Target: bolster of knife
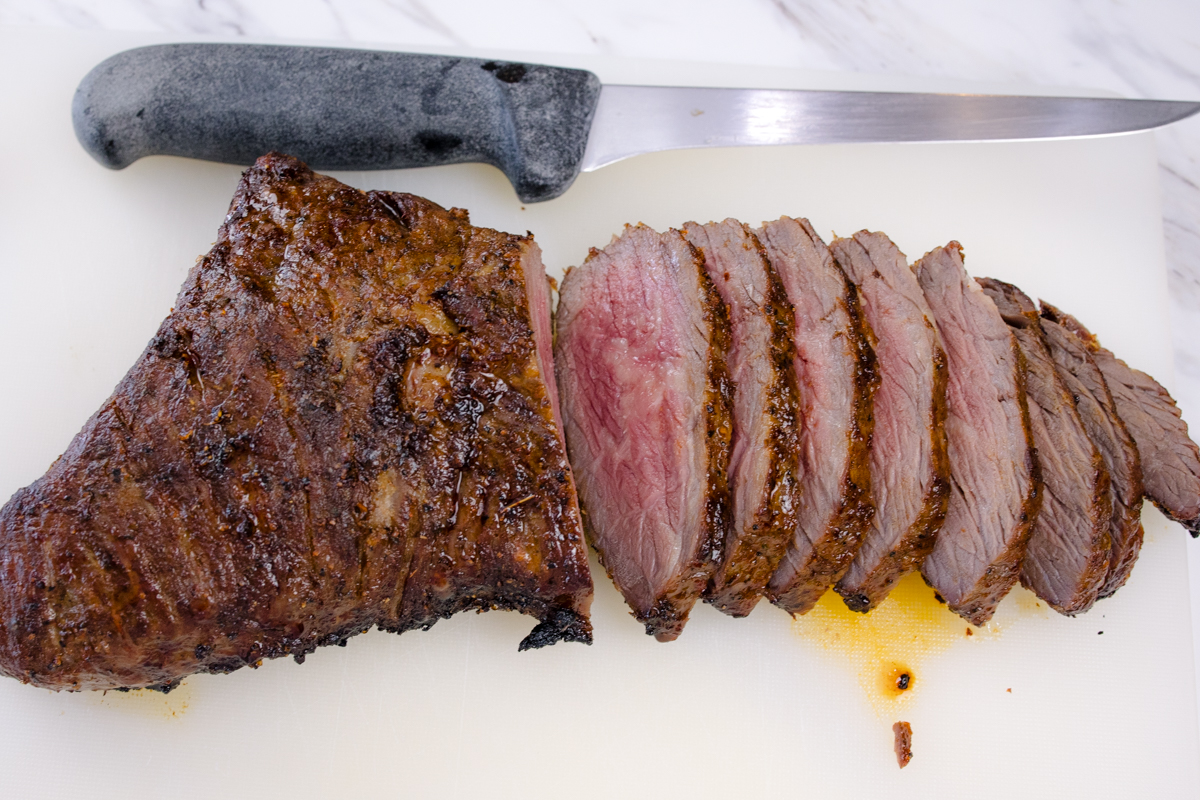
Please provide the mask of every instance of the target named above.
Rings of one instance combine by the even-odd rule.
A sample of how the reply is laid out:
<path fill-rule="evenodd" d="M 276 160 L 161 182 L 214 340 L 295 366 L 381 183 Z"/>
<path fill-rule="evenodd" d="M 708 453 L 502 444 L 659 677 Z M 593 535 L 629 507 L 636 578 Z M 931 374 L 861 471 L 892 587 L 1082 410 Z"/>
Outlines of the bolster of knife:
<path fill-rule="evenodd" d="M 522 202 L 549 200 L 567 189 L 578 174 L 600 89 L 599 79 L 590 72 L 537 65 L 431 55 L 345 49 L 223 44 L 176 44 L 140 48 L 119 53 L 96 66 L 80 83 L 73 102 L 73 121 L 80 144 L 101 164 L 118 170 L 147 155 L 173 155 L 248 166 L 268 151 L 286 152 L 321 170 L 367 170 L 418 167 L 467 162 L 488 163 L 504 171 Z"/>

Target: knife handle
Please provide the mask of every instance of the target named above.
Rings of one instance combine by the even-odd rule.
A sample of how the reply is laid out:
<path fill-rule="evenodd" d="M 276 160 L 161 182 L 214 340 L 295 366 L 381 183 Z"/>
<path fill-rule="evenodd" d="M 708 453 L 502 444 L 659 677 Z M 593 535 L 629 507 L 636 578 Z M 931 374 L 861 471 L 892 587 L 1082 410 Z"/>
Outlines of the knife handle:
<path fill-rule="evenodd" d="M 590 72 L 556 67 L 443 56 L 348 49 L 226 44 L 174 44 L 126 50 L 97 65 L 79 84 L 72 109 L 75 132 L 83 147 L 102 165 L 118 170 L 147 155 L 173 155 L 243 165 L 272 150 L 286 152 L 322 170 L 359 170 L 422 167 L 465 162 L 486 162 L 504 171 L 522 202 L 549 200 L 565 191 L 578 174 L 600 89 L 599 79 Z"/>

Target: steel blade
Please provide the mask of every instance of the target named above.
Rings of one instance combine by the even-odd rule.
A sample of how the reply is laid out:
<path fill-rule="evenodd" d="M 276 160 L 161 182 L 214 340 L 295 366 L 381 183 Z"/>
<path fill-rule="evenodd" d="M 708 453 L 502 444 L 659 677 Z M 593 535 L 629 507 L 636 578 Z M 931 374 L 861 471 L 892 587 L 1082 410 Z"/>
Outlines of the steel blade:
<path fill-rule="evenodd" d="M 1110 135 L 1150 129 L 1178 121 L 1200 111 L 1200 103 L 1102 98 L 709 88 L 607 85 L 602 88 L 581 169 L 587 172 L 641 153 L 684 148 L 800 144 L 1014 140 Z"/>

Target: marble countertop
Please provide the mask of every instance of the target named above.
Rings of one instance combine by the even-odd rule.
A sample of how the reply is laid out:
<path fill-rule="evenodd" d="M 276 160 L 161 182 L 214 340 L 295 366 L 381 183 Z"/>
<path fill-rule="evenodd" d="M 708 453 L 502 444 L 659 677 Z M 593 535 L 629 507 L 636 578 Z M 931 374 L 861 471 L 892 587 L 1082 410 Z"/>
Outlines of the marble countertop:
<path fill-rule="evenodd" d="M 478 0 L 23 0 L 0 0 L 0 24 L 163 32 L 181 35 L 210 35 L 487 48 L 553 53 L 597 53 L 633 57 L 704 61 L 1102 89 L 1133 97 L 1200 100 L 1200 4 L 1190 0 L 1015 0 L 1002 4 L 955 0 L 703 0 L 507 0 L 503 3 Z M 1200 430 L 1200 344 L 1193 332 L 1200 329 L 1200 117 L 1157 131 L 1176 368 L 1173 390 L 1194 431 Z M 1190 548 L 1194 616 L 1200 620 L 1200 548 Z"/>

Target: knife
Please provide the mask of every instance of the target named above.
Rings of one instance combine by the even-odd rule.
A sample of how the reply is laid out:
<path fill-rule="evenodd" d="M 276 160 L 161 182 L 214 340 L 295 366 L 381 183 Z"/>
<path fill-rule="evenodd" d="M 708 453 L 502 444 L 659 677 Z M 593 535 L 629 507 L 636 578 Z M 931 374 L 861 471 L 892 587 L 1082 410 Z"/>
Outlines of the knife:
<path fill-rule="evenodd" d="M 504 171 L 522 202 L 546 201 L 563 193 L 579 175 L 642 153 L 681 148 L 760 145 L 1007 140 L 1107 135 L 1150 129 L 1183 119 L 1200 110 L 1200 103 L 1127 99 L 604 85 L 589 71 L 541 65 L 433 55 L 331 48 L 204 43 L 152 46 L 120 52 L 95 67 L 80 83 L 73 101 L 73 122 L 79 142 L 101 164 L 118 170 L 147 155 L 173 155 L 243 165 L 272 150 L 284 151 L 322 170 L 392 169 L 469 162 L 488 163 Z"/>

